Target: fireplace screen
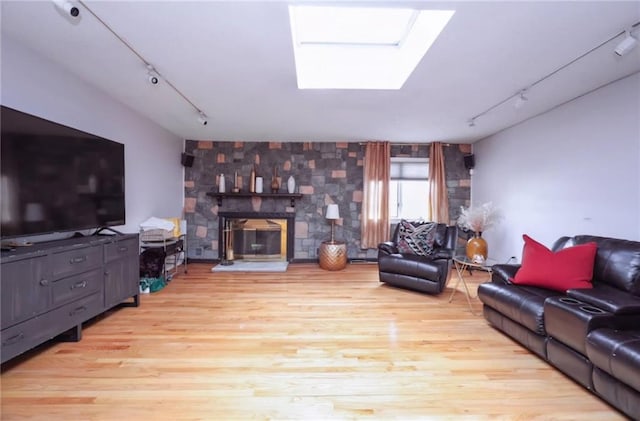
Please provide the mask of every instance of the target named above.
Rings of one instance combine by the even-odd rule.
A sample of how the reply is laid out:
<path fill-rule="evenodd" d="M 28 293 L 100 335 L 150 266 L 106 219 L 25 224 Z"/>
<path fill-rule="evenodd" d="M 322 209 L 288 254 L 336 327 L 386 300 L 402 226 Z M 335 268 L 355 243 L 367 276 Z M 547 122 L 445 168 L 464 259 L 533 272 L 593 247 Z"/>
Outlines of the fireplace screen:
<path fill-rule="evenodd" d="M 231 229 L 233 253 L 236 259 L 253 260 L 286 260 L 286 228 L 287 224 L 285 219 L 233 219 L 231 222 Z"/>

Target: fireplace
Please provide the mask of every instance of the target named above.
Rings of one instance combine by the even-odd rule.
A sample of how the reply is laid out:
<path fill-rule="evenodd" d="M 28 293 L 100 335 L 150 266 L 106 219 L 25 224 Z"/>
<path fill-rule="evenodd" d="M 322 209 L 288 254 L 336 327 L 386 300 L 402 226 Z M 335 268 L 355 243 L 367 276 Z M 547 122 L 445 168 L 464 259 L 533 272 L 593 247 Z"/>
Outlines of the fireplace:
<path fill-rule="evenodd" d="M 285 260 L 289 261 L 293 260 L 295 213 L 251 212 L 219 212 L 219 256 L 222 261 L 244 260 L 249 261 L 276 261 Z"/>

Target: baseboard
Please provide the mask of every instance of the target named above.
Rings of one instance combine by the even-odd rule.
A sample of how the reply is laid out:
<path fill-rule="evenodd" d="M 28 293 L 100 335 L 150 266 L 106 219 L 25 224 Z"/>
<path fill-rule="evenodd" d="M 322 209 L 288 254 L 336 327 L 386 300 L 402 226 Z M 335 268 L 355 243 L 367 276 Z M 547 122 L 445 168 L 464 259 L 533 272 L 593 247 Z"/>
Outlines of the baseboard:
<path fill-rule="evenodd" d="M 348 262 L 350 264 L 377 264 L 377 258 L 359 258 L 355 259 L 349 259 Z M 216 264 L 220 263 L 220 259 L 206 259 L 188 257 L 188 263 L 199 263 Z M 318 258 L 301 258 L 297 259 L 293 259 L 290 263 L 312 263 L 319 264 Z"/>

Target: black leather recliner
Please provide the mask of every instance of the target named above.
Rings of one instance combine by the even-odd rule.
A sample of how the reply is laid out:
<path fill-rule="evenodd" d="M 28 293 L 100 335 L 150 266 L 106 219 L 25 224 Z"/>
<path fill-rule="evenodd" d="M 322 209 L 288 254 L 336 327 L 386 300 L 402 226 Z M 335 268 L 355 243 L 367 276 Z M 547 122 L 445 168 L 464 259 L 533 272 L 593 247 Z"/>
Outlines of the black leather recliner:
<path fill-rule="evenodd" d="M 458 234 L 458 226 L 448 226 L 444 224 L 437 224 L 432 254 L 425 256 L 400 252 L 397 247 L 400 224 L 395 227 L 391 241 L 378 244 L 378 255 L 379 277 L 380 281 L 395 286 L 432 294 L 439 294 L 444 290 L 450 271 Z"/>

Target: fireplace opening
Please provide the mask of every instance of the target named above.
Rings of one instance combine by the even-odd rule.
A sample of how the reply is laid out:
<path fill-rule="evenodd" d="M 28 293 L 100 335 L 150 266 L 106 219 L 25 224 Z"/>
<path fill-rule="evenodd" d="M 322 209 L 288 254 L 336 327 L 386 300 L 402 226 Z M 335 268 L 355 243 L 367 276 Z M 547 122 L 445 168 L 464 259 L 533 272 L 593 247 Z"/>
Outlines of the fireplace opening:
<path fill-rule="evenodd" d="M 222 262 L 231 262 L 235 260 L 272 261 L 293 261 L 295 230 L 295 213 L 283 212 L 218 212 L 218 227 L 219 231 L 218 244 L 219 256 Z"/>
<path fill-rule="evenodd" d="M 286 260 L 286 220 L 270 219 L 231 219 L 231 229 L 233 253 L 236 259 L 265 261 L 263 260 Z"/>

